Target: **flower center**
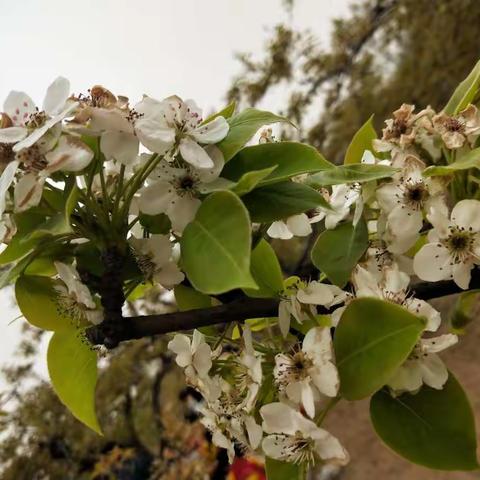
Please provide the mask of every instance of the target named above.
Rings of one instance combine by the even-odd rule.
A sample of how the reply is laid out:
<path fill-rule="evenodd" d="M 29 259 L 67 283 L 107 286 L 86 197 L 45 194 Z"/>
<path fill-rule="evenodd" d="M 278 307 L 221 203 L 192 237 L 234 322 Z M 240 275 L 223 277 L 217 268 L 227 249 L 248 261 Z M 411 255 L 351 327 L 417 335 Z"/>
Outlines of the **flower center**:
<path fill-rule="evenodd" d="M 140 270 L 144 276 L 147 280 L 151 280 L 156 270 L 156 266 L 152 259 L 151 255 L 146 254 L 142 254 L 134 250 L 133 249 L 133 254 L 135 258 L 137 264 Z"/>
<path fill-rule="evenodd" d="M 290 436 L 283 434 L 278 434 L 274 435 L 276 439 L 281 440 L 289 439 L 289 442 L 283 441 L 283 446 L 281 452 L 282 457 L 291 461 L 292 462 L 297 464 L 304 463 L 311 465 L 315 463 L 314 448 L 315 450 L 315 443 L 313 439 L 304 437 L 302 432 L 298 431 L 294 436 Z"/>
<path fill-rule="evenodd" d="M 420 210 L 429 196 L 429 193 L 424 182 L 420 181 L 413 182 L 407 179 L 403 186 L 403 203 L 409 207 L 415 210 Z"/>
<path fill-rule="evenodd" d="M 450 227 L 450 234 L 443 244 L 449 249 L 453 263 L 462 263 L 470 259 L 474 256 L 473 247 L 475 243 L 476 237 L 475 233 L 469 230 L 466 230 L 461 227 Z"/>
<path fill-rule="evenodd" d="M 448 131 L 453 132 L 463 132 L 464 128 L 464 124 L 460 120 L 456 118 L 450 117 L 445 122 L 445 127 Z"/>
<path fill-rule="evenodd" d="M 32 130 L 40 127 L 44 125 L 48 117 L 45 111 L 39 111 L 38 108 L 37 108 L 35 113 L 30 114 L 29 118 L 28 119 L 25 123 L 25 127 Z"/>
<path fill-rule="evenodd" d="M 48 163 L 44 155 L 40 151 L 39 147 L 36 145 L 32 145 L 32 146 L 22 150 L 17 153 L 17 158 L 22 164 L 26 172 L 35 172 L 37 173 L 41 171 L 46 167 Z"/>

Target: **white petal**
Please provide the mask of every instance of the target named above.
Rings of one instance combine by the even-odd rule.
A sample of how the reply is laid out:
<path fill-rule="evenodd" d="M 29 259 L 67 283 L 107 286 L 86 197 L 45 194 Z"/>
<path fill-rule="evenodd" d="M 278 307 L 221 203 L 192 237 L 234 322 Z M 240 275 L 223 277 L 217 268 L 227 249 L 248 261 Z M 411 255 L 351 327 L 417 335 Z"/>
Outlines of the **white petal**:
<path fill-rule="evenodd" d="M 205 169 L 203 168 L 197 170 L 197 173 L 201 182 L 204 183 L 208 183 L 218 178 L 223 168 L 225 163 L 223 154 L 220 149 L 213 145 L 208 145 L 205 150 L 214 164 L 213 167 Z"/>
<path fill-rule="evenodd" d="M 425 318 L 427 320 L 427 324 L 425 327 L 425 331 L 436 331 L 439 327 L 441 323 L 441 317 L 440 313 L 436 310 L 429 304 L 425 301 L 416 298 L 412 298 L 407 302 L 406 306 L 411 312 L 415 314 Z"/>
<path fill-rule="evenodd" d="M 286 224 L 291 233 L 295 236 L 306 236 L 312 233 L 312 228 L 308 218 L 306 214 L 302 213 L 303 214 L 295 215 L 290 217 L 286 220 Z"/>
<path fill-rule="evenodd" d="M 326 305 L 333 301 L 334 296 L 331 290 L 328 285 L 321 283 L 317 281 L 313 281 L 308 284 L 306 288 L 299 290 L 297 294 L 297 299 L 301 302 L 307 304 Z"/>
<path fill-rule="evenodd" d="M 461 262 L 453 265 L 452 268 L 453 279 L 458 286 L 463 289 L 467 290 L 469 286 L 471 278 L 471 270 L 473 267 L 473 262 Z"/>
<path fill-rule="evenodd" d="M 176 361 L 179 366 L 183 368 L 191 364 L 192 360 L 191 347 L 190 339 L 186 335 L 182 334 L 176 334 L 172 340 L 168 344 L 168 349 L 174 352 L 177 356 Z"/>
<path fill-rule="evenodd" d="M 139 199 L 138 204 L 140 211 L 148 215 L 156 215 L 160 213 L 165 213 L 175 199 L 179 198 L 173 186 L 169 182 L 159 181 L 142 188 L 139 192 Z"/>
<path fill-rule="evenodd" d="M 331 362 L 324 362 L 323 364 L 313 369 L 309 372 L 315 386 L 316 386 L 320 393 L 330 397 L 335 397 L 338 393 L 340 384 L 338 371 L 335 365 Z"/>
<path fill-rule="evenodd" d="M 106 132 L 101 135 L 100 147 L 107 160 L 114 159 L 125 165 L 131 165 L 136 159 L 138 154 L 139 144 L 138 139 L 132 134 L 110 131 L 112 132 Z"/>
<path fill-rule="evenodd" d="M 433 388 L 438 389 L 442 389 L 444 385 L 448 379 L 448 371 L 446 367 L 438 355 L 434 354 L 431 354 L 421 360 L 421 367 L 423 378 L 424 383 Z"/>
<path fill-rule="evenodd" d="M 229 129 L 229 125 L 225 118 L 220 116 L 205 124 L 198 127 L 190 133 L 194 138 L 197 142 L 205 144 L 212 144 L 217 143 L 224 139 L 228 133 Z"/>
<path fill-rule="evenodd" d="M 435 337 L 421 340 L 421 345 L 422 351 L 430 354 L 433 353 L 437 353 L 442 351 L 457 343 L 458 343 L 458 336 L 453 334 L 446 334 Z"/>
<path fill-rule="evenodd" d="M 287 226 L 286 223 L 280 220 L 281 221 L 276 221 L 271 224 L 266 233 L 272 238 L 276 238 L 286 240 L 293 238 L 293 234 L 292 233 Z"/>
<path fill-rule="evenodd" d="M 269 435 L 263 439 L 262 444 L 262 448 L 266 456 L 278 460 L 290 460 L 289 453 L 294 445 L 295 441 L 293 437 L 288 437 L 273 435 Z"/>
<path fill-rule="evenodd" d="M 15 212 L 21 212 L 39 204 L 41 199 L 45 178 L 37 176 L 35 173 L 28 173 L 21 178 L 15 186 L 14 194 Z"/>
<path fill-rule="evenodd" d="M 253 450 L 257 449 L 261 442 L 263 435 L 263 430 L 260 425 L 257 424 L 252 416 L 247 416 L 245 419 L 245 426 L 247 433 L 250 445 Z"/>
<path fill-rule="evenodd" d="M 279 313 L 278 311 L 279 319 L 279 326 L 282 334 L 285 339 L 288 334 L 290 326 L 290 315 L 291 309 L 290 302 L 285 300 L 281 300 L 279 304 Z"/>
<path fill-rule="evenodd" d="M 260 414 L 263 420 L 263 430 L 267 433 L 283 433 L 289 435 L 293 435 L 296 433 L 298 425 L 296 424 L 292 407 L 280 402 L 275 402 L 262 406 L 260 409 Z"/>
<path fill-rule="evenodd" d="M 172 229 L 176 232 L 181 234 L 185 228 L 195 217 L 196 214 L 202 202 L 198 199 L 185 194 L 184 196 L 180 196 L 174 199 L 167 212 L 172 224 Z"/>
<path fill-rule="evenodd" d="M 420 279 L 433 282 L 448 279 L 451 274 L 451 265 L 450 267 L 451 258 L 448 249 L 439 244 L 430 243 L 423 246 L 417 253 L 414 258 L 413 266 L 415 273 Z"/>
<path fill-rule="evenodd" d="M 36 112 L 36 107 L 33 101 L 26 93 L 17 91 L 11 91 L 5 100 L 3 110 L 12 120 L 15 126 L 24 126 L 26 121 L 29 119 L 30 115 Z"/>
<path fill-rule="evenodd" d="M 388 383 L 388 386 L 397 393 L 401 393 L 405 391 L 414 392 L 418 390 L 422 385 L 422 373 L 420 365 L 418 361 L 407 361 L 397 369 L 395 373 Z"/>
<path fill-rule="evenodd" d="M 198 346 L 193 356 L 193 364 L 198 373 L 201 378 L 207 375 L 212 365 L 211 355 L 212 355 L 210 346 L 206 343 L 203 343 Z"/>
<path fill-rule="evenodd" d="M 201 168 L 205 169 L 214 167 L 214 163 L 204 148 L 199 145 L 198 143 L 187 137 L 185 137 L 180 140 L 179 149 L 182 156 L 185 161 L 191 165 L 196 168 Z"/>
<path fill-rule="evenodd" d="M 159 271 L 155 272 L 154 276 L 154 280 L 160 284 L 165 288 L 169 289 L 178 284 L 182 282 L 185 278 L 185 276 L 179 268 L 175 262 L 170 262 L 162 267 Z"/>
<path fill-rule="evenodd" d="M 384 272 L 385 278 L 385 289 L 390 292 L 395 293 L 406 290 L 410 282 L 409 276 L 403 272 L 400 271 L 397 266 L 386 268 Z"/>
<path fill-rule="evenodd" d="M 70 93 L 70 82 L 65 78 L 60 76 L 48 87 L 44 101 L 43 106 L 43 110 L 51 116 L 58 114 L 64 107 Z"/>
<path fill-rule="evenodd" d="M 378 202 L 382 210 L 388 213 L 392 211 L 399 203 L 399 198 L 403 193 L 400 187 L 397 183 L 387 183 L 378 188 L 375 193 Z"/>
<path fill-rule="evenodd" d="M 26 128 L 18 126 L 9 127 L 0 129 L 0 143 L 14 143 L 23 140 L 27 136 L 28 132 Z"/>
<path fill-rule="evenodd" d="M 347 452 L 341 444 L 338 439 L 329 433 L 324 430 L 327 435 L 319 439 L 315 442 L 316 450 L 317 455 L 323 460 L 328 461 L 341 465 L 345 465 L 349 460 L 349 456 Z M 317 430 L 323 430 L 322 428 Z"/>
<path fill-rule="evenodd" d="M 3 215 L 6 205 L 6 199 L 8 191 L 15 177 L 19 163 L 18 161 L 12 161 L 7 165 L 5 169 L 2 173 L 0 177 L 0 215 Z"/>
<path fill-rule="evenodd" d="M 55 172 L 59 170 L 66 171 L 77 172 L 82 170 L 88 166 L 94 157 L 93 151 L 84 143 L 79 139 L 70 135 L 62 135 L 56 148 L 45 155 L 48 162 L 46 169 L 49 173 Z"/>
<path fill-rule="evenodd" d="M 470 199 L 466 199 L 461 201 L 456 204 L 452 210 L 451 217 L 452 222 L 459 227 L 467 230 L 471 229 L 476 232 L 480 231 L 480 201 Z"/>
<path fill-rule="evenodd" d="M 301 388 L 301 398 L 302 404 L 308 416 L 313 419 L 315 416 L 315 406 L 313 393 L 312 389 L 308 380 L 303 380 L 305 381 L 300 382 Z"/>

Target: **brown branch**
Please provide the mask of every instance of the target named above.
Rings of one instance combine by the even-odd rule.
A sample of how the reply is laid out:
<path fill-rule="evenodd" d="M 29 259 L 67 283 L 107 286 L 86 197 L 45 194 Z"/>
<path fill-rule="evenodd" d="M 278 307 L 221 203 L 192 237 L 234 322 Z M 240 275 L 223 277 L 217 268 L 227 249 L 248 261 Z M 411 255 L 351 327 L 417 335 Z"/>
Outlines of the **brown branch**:
<path fill-rule="evenodd" d="M 122 328 L 116 334 L 114 343 L 180 331 L 190 330 L 202 327 L 244 321 L 250 318 L 272 317 L 277 316 L 279 299 L 263 299 L 244 297 L 215 307 L 163 314 L 137 316 L 124 318 Z M 428 300 L 462 292 L 460 288 L 452 281 L 439 281 L 441 282 L 420 283 L 413 285 L 411 289 L 416 298 Z M 105 344 L 106 338 L 111 341 L 112 331 L 108 331 L 108 338 L 101 325 L 87 329 L 87 337 L 92 344 Z M 470 289 L 480 288 L 480 270 L 476 269 L 472 273 L 472 279 Z M 326 309 L 319 309 L 324 313 L 329 313 Z"/>

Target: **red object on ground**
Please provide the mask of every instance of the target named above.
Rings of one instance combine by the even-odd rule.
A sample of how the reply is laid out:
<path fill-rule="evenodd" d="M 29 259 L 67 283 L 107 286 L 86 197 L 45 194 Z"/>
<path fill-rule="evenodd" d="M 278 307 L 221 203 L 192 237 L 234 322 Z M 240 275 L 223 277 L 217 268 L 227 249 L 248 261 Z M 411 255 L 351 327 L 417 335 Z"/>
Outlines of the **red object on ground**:
<path fill-rule="evenodd" d="M 228 473 L 227 480 L 266 480 L 266 476 L 263 463 L 256 459 L 251 457 L 244 457 L 240 458 L 236 457 L 234 461 L 230 468 Z"/>

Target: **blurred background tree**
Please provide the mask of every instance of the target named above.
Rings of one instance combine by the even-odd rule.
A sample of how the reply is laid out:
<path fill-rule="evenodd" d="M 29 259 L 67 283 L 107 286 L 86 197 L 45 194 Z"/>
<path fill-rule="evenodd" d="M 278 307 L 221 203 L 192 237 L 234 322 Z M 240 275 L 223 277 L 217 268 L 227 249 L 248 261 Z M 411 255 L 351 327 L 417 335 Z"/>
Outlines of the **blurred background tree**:
<path fill-rule="evenodd" d="M 285 113 L 302 128 L 297 132 L 285 132 L 313 144 L 330 160 L 340 163 L 351 137 L 373 112 L 379 129 L 384 119 L 403 102 L 440 109 L 446 102 L 457 83 L 464 78 L 480 56 L 479 42 L 480 2 L 473 0 L 366 0 L 352 6 L 350 16 L 335 21 L 329 47 L 321 46 L 314 32 L 296 31 L 286 24 L 275 26 L 262 54 L 240 54 L 241 72 L 233 81 L 227 96 L 243 105 L 260 105 L 268 98 L 274 98 L 277 112 Z M 188 479 L 225 478 L 225 457 L 210 447 L 204 429 L 196 421 L 191 406 L 195 399 L 182 383 L 183 377 L 166 354 L 164 340 L 143 340 L 124 345 L 101 361 L 102 367 L 96 403 L 106 436 L 100 438 L 86 429 L 63 408 L 48 385 L 35 377 L 32 367 L 40 335 L 33 328 L 27 328 L 19 352 L 22 361 L 3 371 L 9 386 L 2 395 L 0 459 L 3 480 L 81 480 Z M 156 294 L 150 300 L 150 304 L 134 307 L 158 311 L 175 308 Z M 260 470 L 244 469 L 252 478 L 262 478 Z M 240 467 L 230 478 L 241 480 L 243 475 Z M 283 2 L 284 8 L 295 9 L 295 1 Z M 296 244 L 285 243 L 284 248 L 291 253 Z"/>

